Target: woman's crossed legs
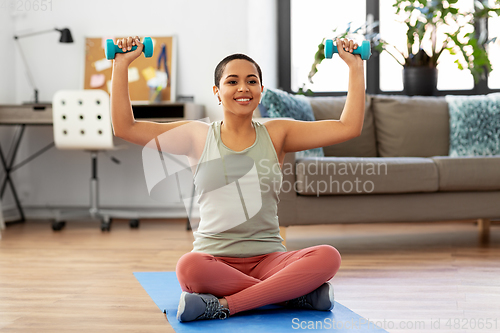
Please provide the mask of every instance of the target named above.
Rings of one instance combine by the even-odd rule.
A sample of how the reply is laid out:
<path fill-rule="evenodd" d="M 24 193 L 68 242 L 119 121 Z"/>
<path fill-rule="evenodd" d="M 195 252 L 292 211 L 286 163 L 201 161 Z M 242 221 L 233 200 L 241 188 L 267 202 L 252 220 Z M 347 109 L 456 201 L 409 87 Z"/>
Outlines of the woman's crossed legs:
<path fill-rule="evenodd" d="M 333 277 L 339 269 L 341 261 L 340 255 L 334 247 L 327 245 L 319 245 L 300 250 L 284 252 L 276 252 L 249 258 L 215 257 L 208 254 L 197 252 L 190 252 L 181 257 L 177 264 L 176 271 L 182 290 L 190 293 L 211 294 L 217 297 L 226 299 L 231 315 L 239 312 L 257 308 L 266 305 L 284 302 L 302 296 L 311 292 Z"/>

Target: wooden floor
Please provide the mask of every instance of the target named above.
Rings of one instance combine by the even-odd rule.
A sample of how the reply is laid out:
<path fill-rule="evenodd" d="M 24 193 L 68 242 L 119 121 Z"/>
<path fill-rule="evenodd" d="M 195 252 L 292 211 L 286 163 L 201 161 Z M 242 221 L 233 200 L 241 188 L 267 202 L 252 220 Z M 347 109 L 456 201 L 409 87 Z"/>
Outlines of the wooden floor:
<path fill-rule="evenodd" d="M 177 260 L 186 252 L 191 251 L 192 233 L 185 231 L 184 220 L 143 220 L 139 229 L 129 229 L 127 221 L 115 221 L 110 232 L 101 232 L 97 222 L 70 222 L 62 232 L 53 232 L 48 221 L 30 221 L 23 224 L 10 225 L 3 233 L 0 242 L 0 332 L 173 332 L 165 317 L 134 278 L 133 272 L 174 270 Z M 331 244 L 339 250 L 344 259 L 341 268 L 334 280 L 336 300 L 372 322 L 380 325 L 390 332 L 500 332 L 500 225 L 492 223 L 490 244 L 481 245 L 477 236 L 477 227 L 471 222 L 416 223 L 408 224 L 374 224 L 292 227 L 287 229 L 287 245 L 289 250 L 320 244 Z"/>

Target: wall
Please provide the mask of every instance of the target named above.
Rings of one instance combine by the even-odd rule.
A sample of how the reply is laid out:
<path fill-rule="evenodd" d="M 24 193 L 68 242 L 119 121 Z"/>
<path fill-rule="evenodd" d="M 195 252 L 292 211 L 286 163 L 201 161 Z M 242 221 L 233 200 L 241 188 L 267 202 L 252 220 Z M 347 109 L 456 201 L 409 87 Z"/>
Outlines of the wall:
<path fill-rule="evenodd" d="M 0 103 L 9 103 L 13 104 L 15 101 L 15 78 L 16 80 L 15 71 L 15 57 L 14 51 L 15 45 L 13 37 L 14 33 L 14 18 L 9 11 L 0 8 L 0 43 L 2 46 L 2 52 L 0 52 L 0 66 L 2 74 L 0 76 Z"/>
<path fill-rule="evenodd" d="M 155 0 L 131 1 L 105 1 L 91 0 L 83 2 L 58 1 L 52 0 L 52 11 L 17 13 L 13 23 L 7 23 L 3 16 L 0 24 L 2 41 L 12 44 L 10 36 L 14 30 L 17 34 L 67 27 L 71 30 L 75 44 L 61 44 L 57 42 L 59 36 L 57 32 L 26 38 L 20 40 L 39 90 L 39 100 L 51 101 L 53 94 L 60 89 L 81 89 L 83 85 L 85 46 L 85 37 L 95 37 L 121 35 L 174 35 L 178 37 L 178 47 L 177 94 L 182 95 L 193 95 L 196 103 L 204 104 L 211 120 L 222 119 L 222 113 L 212 92 L 214 68 L 221 59 L 229 54 L 239 52 L 250 54 L 261 66 L 264 73 L 264 85 L 275 88 L 277 80 L 276 55 L 276 1 L 262 0 L 173 0 L 159 1 Z M 88 189 L 90 174 L 90 158 L 88 153 L 80 151 L 60 151 L 54 148 L 14 172 L 14 177 L 23 205 L 30 207 L 82 206 L 88 203 Z M 104 155 L 100 154 L 99 167 L 99 176 L 101 183 L 101 202 L 102 206 L 147 207 L 157 207 L 162 205 L 149 198 L 142 169 L 141 148 L 117 139 L 116 144 L 128 145 L 128 149 L 111 153 L 123 162 L 118 166 Z M 0 87 L 8 87 L 7 92 L 0 93 L 0 103 L 20 103 L 32 100 L 33 96 L 22 62 L 17 60 L 19 56 L 18 51 L 13 48 L 6 54 L 1 54 L 2 63 L 13 63 L 8 80 L 0 78 Z M 19 152 L 18 162 L 53 141 L 52 127 L 48 126 L 28 127 Z M 2 127 L 2 136 L 7 131 Z"/>

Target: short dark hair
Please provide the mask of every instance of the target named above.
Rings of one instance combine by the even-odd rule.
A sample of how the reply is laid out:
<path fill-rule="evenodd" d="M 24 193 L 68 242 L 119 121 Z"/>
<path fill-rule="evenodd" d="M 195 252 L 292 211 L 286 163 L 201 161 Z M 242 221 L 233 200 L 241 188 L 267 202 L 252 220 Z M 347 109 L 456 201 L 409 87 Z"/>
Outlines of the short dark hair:
<path fill-rule="evenodd" d="M 220 89 L 220 82 L 221 78 L 226 66 L 230 61 L 239 59 L 248 61 L 255 65 L 256 69 L 257 69 L 261 85 L 262 85 L 262 72 L 260 67 L 253 59 L 248 56 L 244 54 L 238 54 L 233 54 L 226 57 L 218 64 L 215 70 L 214 75 L 215 86 Z"/>

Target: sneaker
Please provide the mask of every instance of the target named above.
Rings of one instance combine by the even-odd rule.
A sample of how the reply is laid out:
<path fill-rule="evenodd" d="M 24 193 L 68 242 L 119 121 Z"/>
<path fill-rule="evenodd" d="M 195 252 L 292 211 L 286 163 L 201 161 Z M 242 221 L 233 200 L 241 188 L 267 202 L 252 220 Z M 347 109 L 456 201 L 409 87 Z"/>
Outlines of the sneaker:
<path fill-rule="evenodd" d="M 210 294 L 203 294 L 182 292 L 178 308 L 177 319 L 181 322 L 185 322 L 197 320 L 212 319 L 226 319 L 230 313 L 229 309 L 225 308 L 219 303 L 218 298 Z"/>
<path fill-rule="evenodd" d="M 326 282 L 318 288 L 310 293 L 300 297 L 291 300 L 286 303 L 286 307 L 290 308 L 303 309 L 317 310 L 324 311 L 329 311 L 333 309 L 334 305 L 334 291 L 333 286 L 330 282 Z"/>

